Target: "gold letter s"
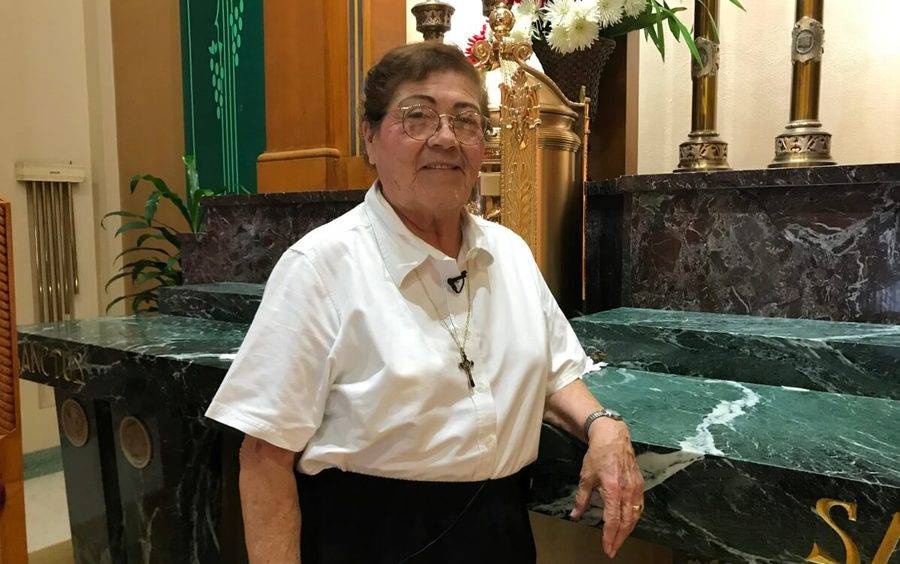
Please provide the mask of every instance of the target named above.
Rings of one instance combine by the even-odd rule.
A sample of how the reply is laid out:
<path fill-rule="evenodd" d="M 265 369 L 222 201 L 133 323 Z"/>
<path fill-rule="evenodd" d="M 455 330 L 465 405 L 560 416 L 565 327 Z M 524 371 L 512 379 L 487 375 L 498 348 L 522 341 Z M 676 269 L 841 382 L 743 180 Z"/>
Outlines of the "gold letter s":
<path fill-rule="evenodd" d="M 851 537 L 836 524 L 830 515 L 831 509 L 836 506 L 844 508 L 850 520 L 856 522 L 857 508 L 856 503 L 846 502 L 822 497 L 816 504 L 815 511 L 838 535 L 844 544 L 846 556 L 846 564 L 860 564 L 861 560 L 858 549 Z M 823 551 L 822 551 L 815 542 L 805 561 L 819 564 L 841 564 Z"/>

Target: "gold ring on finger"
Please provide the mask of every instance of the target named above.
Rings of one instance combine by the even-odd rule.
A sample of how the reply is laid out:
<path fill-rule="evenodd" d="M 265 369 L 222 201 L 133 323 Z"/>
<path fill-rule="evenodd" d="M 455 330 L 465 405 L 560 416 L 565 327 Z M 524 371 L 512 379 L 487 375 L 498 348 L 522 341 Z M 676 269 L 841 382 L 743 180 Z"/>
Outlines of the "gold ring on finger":
<path fill-rule="evenodd" d="M 640 504 L 638 505 L 633 505 L 632 508 L 635 512 L 642 512 L 644 508 L 644 504 Z"/>

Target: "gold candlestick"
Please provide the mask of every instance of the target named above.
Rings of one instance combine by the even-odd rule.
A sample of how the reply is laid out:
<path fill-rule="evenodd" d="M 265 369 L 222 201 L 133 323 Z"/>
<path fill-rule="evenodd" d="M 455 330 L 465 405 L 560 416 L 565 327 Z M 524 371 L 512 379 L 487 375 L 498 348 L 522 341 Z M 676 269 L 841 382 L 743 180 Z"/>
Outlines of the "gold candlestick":
<path fill-rule="evenodd" d="M 692 61 L 692 130 L 688 136 L 688 140 L 680 144 L 678 168 L 674 172 L 683 172 L 717 170 L 730 170 L 727 160 L 727 143 L 720 138 L 716 130 L 717 78 L 719 62 L 719 45 L 715 30 L 718 17 L 719 0 L 697 0 L 695 4 L 694 25 L 694 39 L 702 62 Z"/>
<path fill-rule="evenodd" d="M 783 133 L 775 138 L 775 158 L 769 166 L 774 168 L 815 166 L 836 164 L 830 154 L 831 134 L 823 131 L 818 120 L 821 64 L 824 40 L 823 15 L 824 0 L 796 0 L 796 19 L 792 34 L 792 77 L 790 122 Z"/>
<path fill-rule="evenodd" d="M 425 1 L 412 6 L 411 11 L 417 20 L 417 25 L 416 29 L 421 33 L 426 41 L 432 41 L 443 42 L 445 33 L 451 29 L 451 18 L 456 9 L 449 4 L 439 1 Z"/>

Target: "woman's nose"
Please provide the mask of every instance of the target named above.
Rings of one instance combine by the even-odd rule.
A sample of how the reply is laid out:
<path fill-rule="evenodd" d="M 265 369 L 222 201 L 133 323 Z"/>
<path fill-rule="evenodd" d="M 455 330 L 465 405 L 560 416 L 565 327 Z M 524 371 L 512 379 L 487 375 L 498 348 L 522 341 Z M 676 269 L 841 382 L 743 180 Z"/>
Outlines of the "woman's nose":
<path fill-rule="evenodd" d="M 437 146 L 447 147 L 448 146 L 457 146 L 457 140 L 451 124 L 451 120 L 450 116 L 442 115 L 439 118 L 439 124 L 438 128 L 432 136 L 428 139 L 428 143 Z"/>

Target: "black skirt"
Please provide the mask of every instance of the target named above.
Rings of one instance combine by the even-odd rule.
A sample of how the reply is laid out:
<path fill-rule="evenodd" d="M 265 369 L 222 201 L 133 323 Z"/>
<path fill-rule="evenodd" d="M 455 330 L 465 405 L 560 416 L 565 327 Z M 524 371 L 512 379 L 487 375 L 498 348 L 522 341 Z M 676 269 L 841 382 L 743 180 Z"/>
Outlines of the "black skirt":
<path fill-rule="evenodd" d="M 330 469 L 313 476 L 297 474 L 301 514 L 301 559 L 304 564 L 387 564 L 459 563 L 532 564 L 537 559 L 526 506 L 527 475 L 521 472 L 505 478 L 476 482 L 431 482 L 390 479 Z"/>

